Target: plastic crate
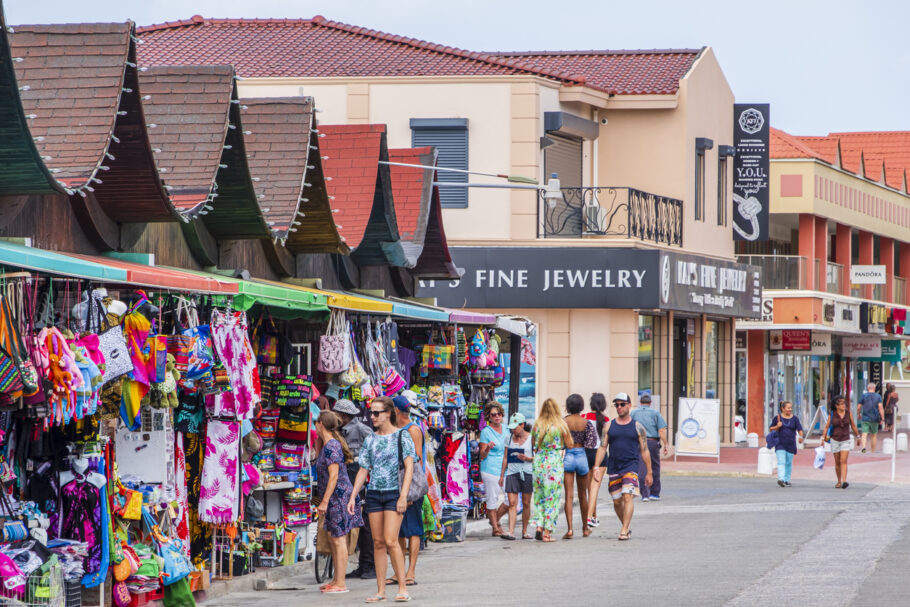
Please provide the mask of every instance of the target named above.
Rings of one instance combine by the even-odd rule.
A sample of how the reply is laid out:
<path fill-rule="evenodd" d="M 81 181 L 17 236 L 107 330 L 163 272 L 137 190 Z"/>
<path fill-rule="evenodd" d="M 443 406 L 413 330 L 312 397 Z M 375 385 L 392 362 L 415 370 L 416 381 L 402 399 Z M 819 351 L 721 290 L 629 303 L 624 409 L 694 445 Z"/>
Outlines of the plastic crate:
<path fill-rule="evenodd" d="M 81 607 L 82 585 L 78 582 L 65 582 L 65 607 Z"/>
<path fill-rule="evenodd" d="M 444 509 L 441 519 L 441 524 L 443 531 L 443 537 L 442 542 L 451 543 L 464 541 L 466 536 L 467 522 L 467 510 Z"/>

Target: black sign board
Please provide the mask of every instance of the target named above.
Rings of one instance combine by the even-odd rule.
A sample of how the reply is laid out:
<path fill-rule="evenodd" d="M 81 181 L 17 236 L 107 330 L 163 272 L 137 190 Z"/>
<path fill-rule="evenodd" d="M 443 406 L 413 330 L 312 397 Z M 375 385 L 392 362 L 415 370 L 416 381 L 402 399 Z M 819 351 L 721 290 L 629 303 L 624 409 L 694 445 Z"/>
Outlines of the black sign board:
<path fill-rule="evenodd" d="M 769 137 L 770 133 L 769 104 L 734 104 L 734 139 L 735 155 L 733 163 L 733 217 L 734 239 L 749 241 L 765 241 L 769 239 Z"/>
<path fill-rule="evenodd" d="M 666 252 L 661 254 L 661 282 L 660 308 L 743 318 L 760 318 L 762 311 L 761 271 L 759 267 L 694 255 Z"/>
<path fill-rule="evenodd" d="M 504 309 L 551 308 L 667 309 L 742 318 L 756 318 L 760 315 L 761 299 L 760 271 L 757 267 L 666 251 L 599 247 L 567 248 L 545 247 L 451 247 L 454 264 L 466 271 L 460 281 L 420 281 L 417 297 L 434 297 L 440 306 L 455 307 Z"/>
<path fill-rule="evenodd" d="M 461 281 L 420 281 L 417 297 L 435 297 L 439 305 L 451 307 L 490 308 L 657 308 L 659 281 L 657 272 L 659 252 L 624 248 L 563 248 L 451 247 L 451 252 L 455 266 L 466 269 Z"/>

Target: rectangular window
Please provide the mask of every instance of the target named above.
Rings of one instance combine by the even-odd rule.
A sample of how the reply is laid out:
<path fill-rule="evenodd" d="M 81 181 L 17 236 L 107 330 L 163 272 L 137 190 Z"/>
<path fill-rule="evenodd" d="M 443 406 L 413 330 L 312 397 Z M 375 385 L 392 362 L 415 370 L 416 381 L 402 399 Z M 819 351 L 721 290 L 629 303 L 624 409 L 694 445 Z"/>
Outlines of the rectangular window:
<path fill-rule="evenodd" d="M 726 156 L 719 156 L 718 163 L 717 192 L 717 225 L 722 226 L 727 226 L 728 192 L 727 181 L 728 164 Z"/>
<path fill-rule="evenodd" d="M 468 170 L 468 122 L 466 118 L 432 119 L 415 119 L 409 120 L 412 133 L 411 147 L 433 146 L 437 149 L 439 167 Z M 441 206 L 452 208 L 466 208 L 468 204 L 468 188 L 439 186 Z M 449 171 L 438 171 L 436 180 L 441 183 L 468 183 L 468 174 Z"/>
<path fill-rule="evenodd" d="M 696 156 L 695 175 L 695 204 L 694 208 L 695 214 L 695 220 L 700 221 L 704 221 L 705 207 L 705 155 L 703 150 L 699 150 Z"/>

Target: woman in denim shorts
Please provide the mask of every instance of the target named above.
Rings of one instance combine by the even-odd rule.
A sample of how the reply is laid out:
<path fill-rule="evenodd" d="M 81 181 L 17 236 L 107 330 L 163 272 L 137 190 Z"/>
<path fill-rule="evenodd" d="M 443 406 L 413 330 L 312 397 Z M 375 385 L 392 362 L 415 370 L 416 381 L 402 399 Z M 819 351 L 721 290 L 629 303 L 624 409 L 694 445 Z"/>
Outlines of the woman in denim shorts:
<path fill-rule="evenodd" d="M 831 450 L 834 456 L 837 481 L 835 488 L 847 488 L 849 484 L 846 480 L 847 476 L 847 462 L 852 443 L 850 435 L 851 428 L 855 437 L 859 437 L 860 433 L 851 415 L 844 396 L 837 396 L 834 400 L 831 413 L 823 433 L 823 441 L 831 443 Z"/>
<path fill-rule="evenodd" d="M 594 448 L 597 444 L 596 431 L 593 424 L 580 415 L 584 408 L 584 398 L 577 394 L 571 394 L 566 401 L 566 412 L 570 414 L 564 417 L 574 444 L 567 448 L 564 461 L 565 508 L 568 530 L 562 539 L 573 539 L 573 484 L 577 485 L 582 524 L 583 535 L 587 537 L 592 533 L 587 523 L 589 477 L 589 467 L 586 448 Z"/>
<path fill-rule="evenodd" d="M 361 448 L 359 459 L 360 469 L 356 477 L 351 499 L 348 504 L 348 512 L 353 514 L 355 507 L 355 498 L 365 483 L 369 474 L 365 504 L 374 541 L 374 553 L 378 593 L 367 599 L 368 603 L 386 601 L 385 591 L 388 554 L 400 589 L 395 600 L 401 602 L 410 600 L 406 586 L 404 559 L 399 541 L 399 532 L 404 514 L 407 508 L 407 495 L 413 473 L 416 453 L 414 443 L 407 431 L 402 432 L 394 425 L 395 405 L 389 397 L 377 397 L 370 403 L 370 414 L 377 431 L 366 438 Z M 399 444 L 403 461 L 404 476 L 399 488 Z"/>

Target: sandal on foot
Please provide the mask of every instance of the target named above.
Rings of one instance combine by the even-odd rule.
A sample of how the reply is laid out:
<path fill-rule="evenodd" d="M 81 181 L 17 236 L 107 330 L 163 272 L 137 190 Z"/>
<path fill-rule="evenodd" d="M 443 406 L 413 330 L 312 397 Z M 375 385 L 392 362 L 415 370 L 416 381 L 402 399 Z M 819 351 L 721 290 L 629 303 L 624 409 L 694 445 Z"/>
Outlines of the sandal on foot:
<path fill-rule="evenodd" d="M 535 539 L 538 541 L 542 541 L 543 538 L 542 537 L 543 532 L 542 531 L 540 528 L 538 528 L 535 534 Z"/>
<path fill-rule="evenodd" d="M 499 537 L 504 540 L 514 540 L 517 538 L 513 535 L 508 533 L 505 533 L 499 536 Z"/>
<path fill-rule="evenodd" d="M 373 603 L 384 602 L 387 600 L 385 596 L 377 594 L 373 596 L 369 597 L 364 601 L 367 603 Z"/>
<path fill-rule="evenodd" d="M 552 538 L 549 534 L 545 534 L 542 541 L 546 543 L 555 542 L 556 540 Z"/>
<path fill-rule="evenodd" d="M 415 578 L 406 578 L 406 580 L 405 585 L 409 587 L 418 585 L 418 584 Z"/>
<path fill-rule="evenodd" d="M 836 488 L 842 488 L 842 483 L 838 483 L 833 487 Z"/>
<path fill-rule="evenodd" d="M 570 530 L 566 532 L 562 538 L 564 540 L 572 540 L 574 535 L 573 530 Z"/>
<path fill-rule="evenodd" d="M 618 537 L 619 542 L 620 541 L 626 541 L 630 539 L 631 535 L 630 533 L 620 533 Z"/>
<path fill-rule="evenodd" d="M 592 534 L 592 530 L 591 529 L 586 527 L 586 528 L 583 529 L 583 537 L 588 537 Z"/>
<path fill-rule="evenodd" d="M 385 579 L 385 584 L 388 585 L 395 585 L 397 586 L 399 582 L 396 578 L 392 577 Z"/>
<path fill-rule="evenodd" d="M 409 594 L 405 593 L 398 593 L 395 598 L 395 602 L 409 602 L 412 600 Z"/>
<path fill-rule="evenodd" d="M 321 591 L 326 594 L 343 593 L 347 593 L 351 591 L 347 588 L 341 588 L 333 586 L 329 586 Z"/>
<path fill-rule="evenodd" d="M 534 538 L 535 537 L 529 534 L 525 534 L 521 536 L 523 540 L 533 540 Z"/>

